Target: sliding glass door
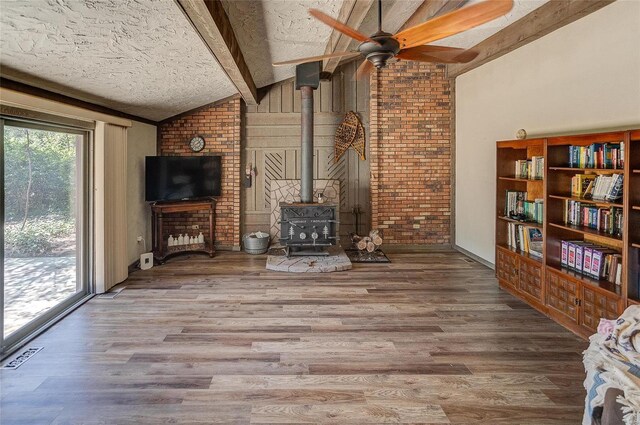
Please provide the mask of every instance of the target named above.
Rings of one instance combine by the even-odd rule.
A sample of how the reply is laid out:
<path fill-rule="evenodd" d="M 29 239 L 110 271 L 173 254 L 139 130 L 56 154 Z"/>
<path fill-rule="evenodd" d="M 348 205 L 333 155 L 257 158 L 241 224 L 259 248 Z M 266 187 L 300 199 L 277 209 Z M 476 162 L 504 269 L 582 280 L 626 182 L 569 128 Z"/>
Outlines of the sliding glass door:
<path fill-rule="evenodd" d="M 2 212 L 3 243 L 2 252 L 3 277 L 2 298 L 2 351 L 26 338 L 77 302 L 88 293 L 88 184 L 88 162 L 89 132 L 74 129 L 1 119 L 3 177 Z"/>

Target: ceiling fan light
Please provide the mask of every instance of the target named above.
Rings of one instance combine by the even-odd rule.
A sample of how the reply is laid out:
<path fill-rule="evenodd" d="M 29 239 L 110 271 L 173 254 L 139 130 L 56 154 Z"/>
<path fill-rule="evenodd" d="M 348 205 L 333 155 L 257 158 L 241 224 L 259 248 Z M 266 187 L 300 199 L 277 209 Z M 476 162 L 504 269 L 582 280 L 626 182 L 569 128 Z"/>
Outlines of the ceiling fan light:
<path fill-rule="evenodd" d="M 392 59 L 395 55 L 390 52 L 375 52 L 366 56 L 367 61 L 368 59 L 377 69 L 384 68 L 387 64 L 388 60 Z"/>

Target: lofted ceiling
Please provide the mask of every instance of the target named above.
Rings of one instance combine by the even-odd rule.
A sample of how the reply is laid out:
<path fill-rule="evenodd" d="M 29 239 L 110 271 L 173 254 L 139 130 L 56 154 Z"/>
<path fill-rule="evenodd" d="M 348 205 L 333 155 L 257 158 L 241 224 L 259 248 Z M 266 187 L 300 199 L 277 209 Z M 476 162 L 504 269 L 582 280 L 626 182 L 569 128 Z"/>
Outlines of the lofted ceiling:
<path fill-rule="evenodd" d="M 235 88 L 180 10 L 171 0 L 0 0 L 0 60 L 3 75 L 28 82 L 34 77 L 39 86 L 128 113 L 154 120 L 162 119 L 235 93 Z"/>
<path fill-rule="evenodd" d="M 134 115 L 157 121 L 235 94 L 237 90 L 176 2 L 170 0 L 0 0 L 0 70 L 3 76 Z M 261 87 L 294 76 L 295 66 L 271 67 L 272 62 L 324 54 L 331 32 L 330 28 L 310 17 L 306 10 L 316 8 L 332 16 L 337 16 L 344 0 L 221 0 L 256 86 Z M 506 16 L 474 29 L 435 43 L 457 47 L 471 47 L 540 6 L 549 0 L 517 0 L 514 9 Z M 384 0 L 383 30 L 396 32 L 424 0 Z M 376 31 L 376 2 L 359 27 L 366 34 Z"/>
<path fill-rule="evenodd" d="M 308 8 L 316 8 L 332 16 L 337 16 L 342 4 L 342 0 L 275 0 L 249 1 L 223 0 L 223 5 L 227 13 L 239 44 L 257 87 L 262 87 L 292 77 L 296 66 L 274 67 L 270 63 L 297 58 L 323 54 L 332 29 L 307 14 Z"/>
<path fill-rule="evenodd" d="M 505 27 L 510 25 L 541 6 L 550 0 L 515 0 L 513 9 L 509 13 L 504 16 L 472 29 L 456 35 L 437 41 L 431 44 L 438 45 L 443 45 L 468 49 L 471 48 L 480 42 L 493 35 Z M 469 0 L 464 6 L 468 6 L 472 4 L 481 2 L 481 0 Z"/>

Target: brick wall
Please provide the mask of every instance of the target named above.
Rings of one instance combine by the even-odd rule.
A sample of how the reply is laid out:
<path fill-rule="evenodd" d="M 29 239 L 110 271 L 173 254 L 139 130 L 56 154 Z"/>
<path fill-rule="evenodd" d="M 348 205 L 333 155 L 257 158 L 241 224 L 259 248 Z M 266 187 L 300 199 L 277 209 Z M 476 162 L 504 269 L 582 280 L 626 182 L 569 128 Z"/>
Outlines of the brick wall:
<path fill-rule="evenodd" d="M 371 144 L 370 148 L 371 178 L 372 228 L 382 228 L 385 243 L 408 244 L 449 244 L 451 219 L 451 183 L 450 84 L 446 78 L 444 65 L 400 61 L 381 71 L 373 72 L 371 78 Z"/>
<path fill-rule="evenodd" d="M 240 245 L 240 155 L 241 125 L 241 101 L 239 97 L 221 104 L 204 108 L 160 125 L 159 130 L 159 155 L 222 155 L 222 193 L 216 205 L 215 240 L 218 247 L 238 249 Z M 208 216 L 204 211 L 193 215 L 185 214 L 177 214 L 172 217 L 165 218 L 167 233 L 163 236 L 165 240 L 171 232 L 174 236 L 186 232 L 191 234 L 202 231 L 205 236 L 208 231 Z M 188 140 L 197 135 L 202 136 L 207 144 L 200 153 L 193 153 L 188 145 Z M 192 224 L 198 224 L 201 228 L 196 231 L 192 230 Z"/>

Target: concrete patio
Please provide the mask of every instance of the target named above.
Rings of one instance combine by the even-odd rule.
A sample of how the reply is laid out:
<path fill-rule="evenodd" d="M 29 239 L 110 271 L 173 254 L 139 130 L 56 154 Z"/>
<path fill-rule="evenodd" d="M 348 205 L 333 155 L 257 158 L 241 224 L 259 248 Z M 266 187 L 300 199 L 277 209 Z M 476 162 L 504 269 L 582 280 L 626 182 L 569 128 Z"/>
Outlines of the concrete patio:
<path fill-rule="evenodd" d="M 76 292 L 76 257 L 32 257 L 30 258 L 6 258 L 4 263 L 5 301 L 4 335 L 7 336 L 38 316 L 42 313 L 53 307 Z"/>

